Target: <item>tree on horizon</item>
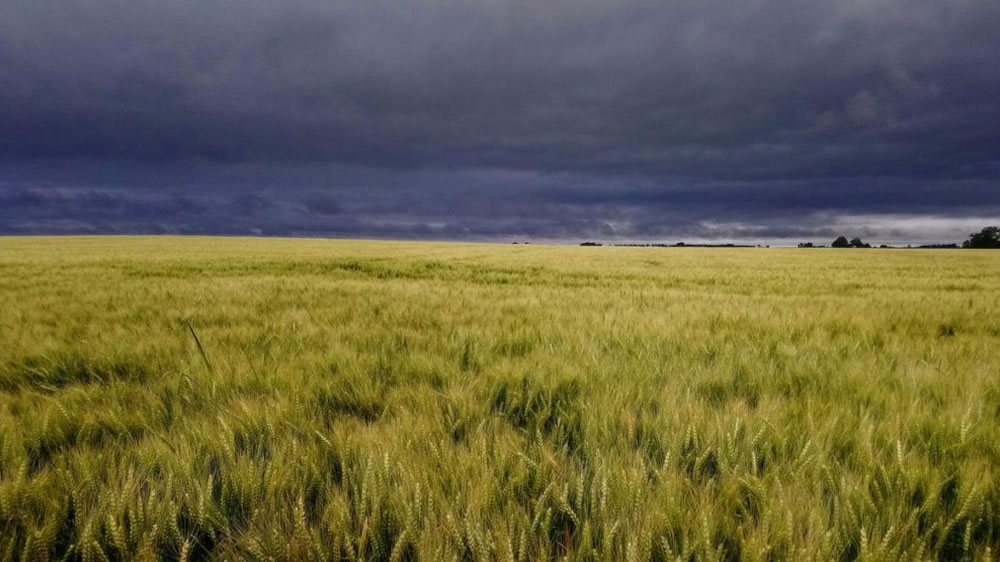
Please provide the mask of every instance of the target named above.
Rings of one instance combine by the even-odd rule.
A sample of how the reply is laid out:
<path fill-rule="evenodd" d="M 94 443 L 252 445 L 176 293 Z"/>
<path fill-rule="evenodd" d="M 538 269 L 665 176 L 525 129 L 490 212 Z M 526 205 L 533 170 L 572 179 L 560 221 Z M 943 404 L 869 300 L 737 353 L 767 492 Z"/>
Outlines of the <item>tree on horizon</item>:
<path fill-rule="evenodd" d="M 979 249 L 996 249 L 1000 248 L 1000 227 L 996 226 L 989 226 L 983 228 L 980 232 L 971 234 L 969 239 L 962 243 L 962 248 Z"/>

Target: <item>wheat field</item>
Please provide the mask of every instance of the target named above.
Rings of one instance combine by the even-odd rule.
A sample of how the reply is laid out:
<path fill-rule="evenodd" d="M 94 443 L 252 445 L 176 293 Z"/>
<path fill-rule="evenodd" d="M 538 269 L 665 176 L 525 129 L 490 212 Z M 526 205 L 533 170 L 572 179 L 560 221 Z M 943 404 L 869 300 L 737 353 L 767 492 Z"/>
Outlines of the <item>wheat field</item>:
<path fill-rule="evenodd" d="M 0 237 L 0 560 L 900 560 L 993 560 L 1000 551 L 1000 254 L 977 251 L 644 248 L 177 237 Z"/>

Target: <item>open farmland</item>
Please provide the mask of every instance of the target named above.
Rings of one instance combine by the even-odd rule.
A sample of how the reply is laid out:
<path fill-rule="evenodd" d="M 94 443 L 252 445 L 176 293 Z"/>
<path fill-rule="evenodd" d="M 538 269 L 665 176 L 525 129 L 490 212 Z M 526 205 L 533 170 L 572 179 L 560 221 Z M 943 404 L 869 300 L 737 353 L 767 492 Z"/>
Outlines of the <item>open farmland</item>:
<path fill-rule="evenodd" d="M 24 238 L 0 238 L 0 560 L 258 559 L 263 560 L 841 560 L 994 559 L 1000 555 L 1000 255 L 986 251 L 634 248 L 218 238 L 126 237 Z"/>

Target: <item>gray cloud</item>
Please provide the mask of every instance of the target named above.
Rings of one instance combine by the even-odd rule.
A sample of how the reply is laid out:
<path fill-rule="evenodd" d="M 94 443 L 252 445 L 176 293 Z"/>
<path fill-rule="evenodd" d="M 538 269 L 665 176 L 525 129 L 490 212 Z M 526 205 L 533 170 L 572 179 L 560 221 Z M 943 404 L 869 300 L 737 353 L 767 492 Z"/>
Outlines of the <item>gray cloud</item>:
<path fill-rule="evenodd" d="M 343 210 L 337 201 L 332 197 L 324 193 L 313 193 L 308 196 L 304 202 L 306 206 L 311 212 L 323 215 L 336 215 L 341 214 Z"/>
<path fill-rule="evenodd" d="M 439 0 L 350 2 L 310 0 L 270 1 L 9 0 L 0 11 L 0 232 L 134 231 L 302 233 L 471 238 L 535 237 L 539 238 L 689 236 L 786 238 L 830 234 L 840 217 L 885 215 L 887 236 L 900 234 L 892 216 L 1000 217 L 1000 68 L 994 62 L 1000 47 L 1000 5 L 993 0 L 760 2 L 684 1 L 498 0 L 470 3 Z M 807 227 L 788 222 L 808 217 Z"/>

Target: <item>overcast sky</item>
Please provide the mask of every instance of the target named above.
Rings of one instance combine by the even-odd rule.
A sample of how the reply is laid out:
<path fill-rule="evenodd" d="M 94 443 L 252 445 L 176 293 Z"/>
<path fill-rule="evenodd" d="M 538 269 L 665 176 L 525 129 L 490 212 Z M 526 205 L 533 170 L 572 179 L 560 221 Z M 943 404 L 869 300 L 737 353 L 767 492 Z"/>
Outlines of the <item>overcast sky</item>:
<path fill-rule="evenodd" d="M 152 232 L 477 239 L 486 240 L 821 241 L 843 234 L 890 242 L 962 241 L 972 230 L 1000 221 L 1000 5 L 997 0 L 474 0 L 3 0 L 0 4 L 0 233 Z"/>

